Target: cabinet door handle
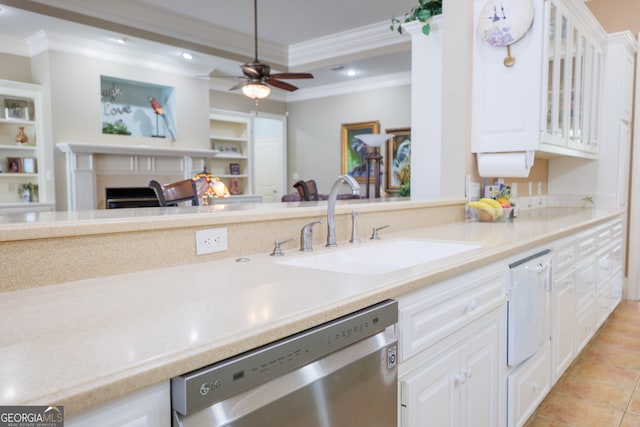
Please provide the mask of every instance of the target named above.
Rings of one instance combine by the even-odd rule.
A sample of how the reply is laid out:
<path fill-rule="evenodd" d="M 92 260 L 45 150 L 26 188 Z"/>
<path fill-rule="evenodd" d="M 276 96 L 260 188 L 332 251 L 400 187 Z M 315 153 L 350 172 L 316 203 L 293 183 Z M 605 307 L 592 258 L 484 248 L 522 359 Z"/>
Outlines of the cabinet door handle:
<path fill-rule="evenodd" d="M 465 371 L 462 372 L 455 376 L 455 382 L 460 385 L 465 383 L 467 378 L 467 375 Z"/>
<path fill-rule="evenodd" d="M 466 311 L 468 312 L 472 312 L 476 310 L 477 308 L 477 302 L 475 299 L 468 302 L 467 301 L 466 307 Z"/>

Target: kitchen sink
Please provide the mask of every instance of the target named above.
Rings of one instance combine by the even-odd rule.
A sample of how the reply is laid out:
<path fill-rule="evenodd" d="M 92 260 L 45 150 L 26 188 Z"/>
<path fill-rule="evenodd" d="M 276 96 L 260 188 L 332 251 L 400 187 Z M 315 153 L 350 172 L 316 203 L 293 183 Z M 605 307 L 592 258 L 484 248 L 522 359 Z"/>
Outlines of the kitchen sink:
<path fill-rule="evenodd" d="M 335 251 L 316 255 L 307 255 L 281 262 L 282 265 L 286 265 L 327 271 L 365 275 L 372 275 L 391 272 L 416 265 L 440 259 L 482 247 L 483 245 L 458 242 L 426 240 L 395 240 L 387 242 L 374 242 L 363 246 L 347 249 L 336 249 Z"/>

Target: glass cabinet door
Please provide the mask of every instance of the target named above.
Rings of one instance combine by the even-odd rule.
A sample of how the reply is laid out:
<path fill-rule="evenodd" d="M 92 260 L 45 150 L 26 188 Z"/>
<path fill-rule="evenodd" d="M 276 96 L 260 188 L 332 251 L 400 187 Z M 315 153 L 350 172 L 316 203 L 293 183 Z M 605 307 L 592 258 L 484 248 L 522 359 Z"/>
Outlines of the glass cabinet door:
<path fill-rule="evenodd" d="M 542 135 L 542 142 L 547 143 L 553 143 L 554 126 L 553 119 L 554 91 L 555 71 L 556 39 L 556 27 L 557 9 L 554 3 L 550 3 L 549 7 L 548 22 L 548 40 L 547 71 L 546 69 L 547 77 L 546 99 L 544 103 L 546 110 L 543 118 L 544 128 Z"/>
<path fill-rule="evenodd" d="M 557 41 L 559 42 L 558 56 L 556 61 L 558 66 L 558 81 L 557 92 L 558 90 L 557 104 L 555 109 L 557 118 L 556 125 L 554 143 L 557 145 L 566 145 L 568 128 L 567 113 L 567 104 L 570 98 L 568 92 L 569 84 L 567 80 L 571 75 L 571 58 L 570 54 L 571 42 L 570 44 L 571 35 L 569 31 L 569 22 L 567 16 L 562 12 L 559 17 L 561 33 Z"/>
<path fill-rule="evenodd" d="M 570 22 L 568 16 L 554 3 L 550 2 L 548 29 L 548 57 L 546 105 L 546 122 L 541 142 L 557 145 L 567 145 L 567 136 L 569 129 L 568 113 L 570 96 L 569 90 L 572 63 L 571 56 L 571 43 Z"/>
<path fill-rule="evenodd" d="M 588 88 L 590 96 L 589 103 L 587 104 L 588 116 L 588 120 L 586 124 L 589 130 L 586 142 L 586 149 L 591 152 L 599 152 L 600 117 L 601 85 L 603 62 L 603 57 L 601 49 L 596 46 L 591 45 L 593 58 L 591 70 L 591 79 Z"/>

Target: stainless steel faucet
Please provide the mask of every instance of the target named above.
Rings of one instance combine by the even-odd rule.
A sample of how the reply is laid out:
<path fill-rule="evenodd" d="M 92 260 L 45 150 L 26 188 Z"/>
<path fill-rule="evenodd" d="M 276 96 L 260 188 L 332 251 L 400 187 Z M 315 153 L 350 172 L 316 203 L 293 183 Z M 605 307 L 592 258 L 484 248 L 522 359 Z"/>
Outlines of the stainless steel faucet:
<path fill-rule="evenodd" d="M 313 226 L 316 224 L 320 224 L 324 221 L 314 221 L 309 223 L 302 227 L 300 234 L 300 251 L 308 252 L 313 250 L 312 246 L 313 236 Z"/>
<path fill-rule="evenodd" d="M 327 221 L 328 230 L 326 247 L 332 247 L 336 246 L 335 217 L 335 208 L 338 192 L 343 182 L 348 184 L 351 186 L 353 195 L 359 195 L 360 187 L 354 178 L 346 174 L 338 176 L 338 177 L 331 188 L 328 198 Z"/>

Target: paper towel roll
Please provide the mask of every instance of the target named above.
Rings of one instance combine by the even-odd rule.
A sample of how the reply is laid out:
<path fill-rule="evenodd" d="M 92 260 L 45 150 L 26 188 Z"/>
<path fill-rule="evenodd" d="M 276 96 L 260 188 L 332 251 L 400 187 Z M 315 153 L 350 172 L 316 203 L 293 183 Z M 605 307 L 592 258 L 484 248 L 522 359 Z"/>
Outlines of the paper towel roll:
<path fill-rule="evenodd" d="M 486 153 L 477 153 L 477 164 L 480 177 L 504 177 L 523 178 L 528 177 L 531 167 L 534 161 L 534 151 L 527 151 L 525 152 Z"/>

